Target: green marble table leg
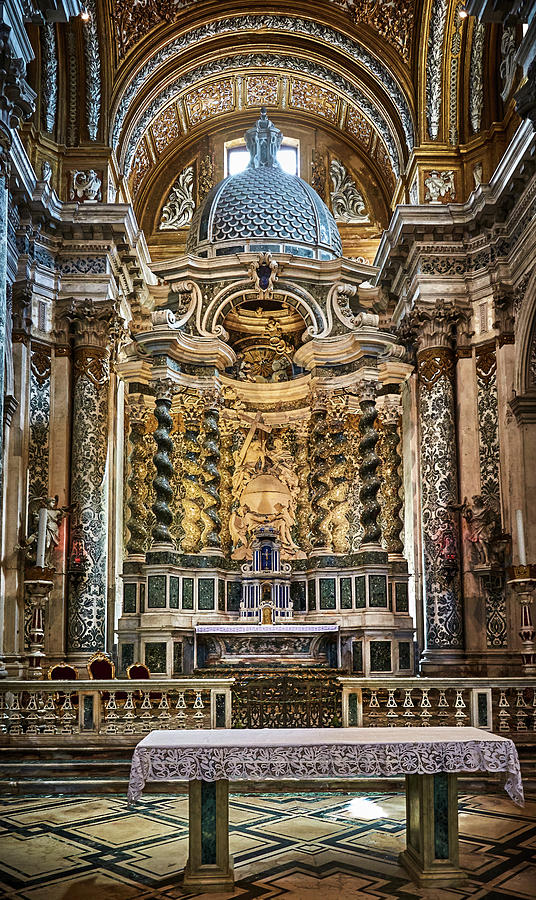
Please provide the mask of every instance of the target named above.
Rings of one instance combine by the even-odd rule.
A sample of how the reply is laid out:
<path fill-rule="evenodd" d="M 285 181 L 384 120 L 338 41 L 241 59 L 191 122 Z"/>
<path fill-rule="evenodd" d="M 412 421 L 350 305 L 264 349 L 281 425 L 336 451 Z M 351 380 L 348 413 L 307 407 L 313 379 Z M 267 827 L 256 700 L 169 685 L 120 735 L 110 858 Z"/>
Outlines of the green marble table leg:
<path fill-rule="evenodd" d="M 467 876 L 459 866 L 458 827 L 458 799 L 456 774 L 441 773 L 436 775 L 406 775 L 406 849 L 399 856 L 400 861 L 409 873 L 414 881 L 421 885 L 437 885 L 454 884 L 464 880 Z"/>
<path fill-rule="evenodd" d="M 191 780 L 189 784 L 189 855 L 184 875 L 184 887 L 200 889 L 204 892 L 232 889 L 234 882 L 232 859 L 229 855 L 229 784 L 227 780 L 221 780 L 214 782 Z"/>

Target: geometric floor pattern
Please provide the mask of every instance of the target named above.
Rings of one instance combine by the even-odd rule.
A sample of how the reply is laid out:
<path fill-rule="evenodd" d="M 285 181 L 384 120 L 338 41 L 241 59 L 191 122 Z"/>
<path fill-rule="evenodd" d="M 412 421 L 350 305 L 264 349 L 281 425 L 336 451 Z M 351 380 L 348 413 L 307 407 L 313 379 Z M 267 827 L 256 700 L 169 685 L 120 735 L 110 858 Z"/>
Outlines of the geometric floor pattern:
<path fill-rule="evenodd" d="M 230 800 L 231 850 L 234 856 L 236 885 L 234 892 L 201 894 L 183 892 L 179 881 L 187 853 L 187 796 L 147 795 L 132 809 L 119 796 L 5 799 L 0 800 L 0 897 L 12 900 L 168 900 L 185 897 L 207 900 L 362 900 L 429 898 L 435 900 L 480 900 L 534 900 L 536 896 L 536 797 L 527 799 L 524 810 L 513 805 L 506 795 L 461 795 L 459 807 L 461 866 L 469 873 L 465 885 L 426 891 L 409 881 L 396 858 L 405 845 L 405 800 L 403 794 L 332 794 L 296 794 L 232 795 Z"/>

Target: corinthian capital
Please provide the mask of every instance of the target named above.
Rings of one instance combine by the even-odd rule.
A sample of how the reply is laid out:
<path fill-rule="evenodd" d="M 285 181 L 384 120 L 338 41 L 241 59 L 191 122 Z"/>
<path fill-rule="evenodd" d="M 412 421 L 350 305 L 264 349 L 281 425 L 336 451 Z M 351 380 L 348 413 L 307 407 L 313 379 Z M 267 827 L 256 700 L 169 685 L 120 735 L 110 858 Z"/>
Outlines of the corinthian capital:
<path fill-rule="evenodd" d="M 2 23 L 0 27 L 0 120 L 5 129 L 16 128 L 20 125 L 21 121 L 30 117 L 34 111 L 36 94 L 29 86 L 25 79 L 25 65 L 22 59 L 14 58 L 9 41 L 10 28 Z"/>
<path fill-rule="evenodd" d="M 432 348 L 439 348 L 452 349 L 455 343 L 457 331 L 460 325 L 468 321 L 469 317 L 466 310 L 458 306 L 454 300 L 450 298 L 445 299 L 441 298 L 432 304 L 420 304 L 414 307 L 406 319 L 418 352 Z"/>
<path fill-rule="evenodd" d="M 81 300 L 71 298 L 58 310 L 57 319 L 57 331 L 68 326 L 75 339 L 75 345 L 79 347 L 88 346 L 101 348 L 105 350 L 115 346 L 123 329 L 123 321 L 115 301 L 96 302 L 88 298 Z"/>

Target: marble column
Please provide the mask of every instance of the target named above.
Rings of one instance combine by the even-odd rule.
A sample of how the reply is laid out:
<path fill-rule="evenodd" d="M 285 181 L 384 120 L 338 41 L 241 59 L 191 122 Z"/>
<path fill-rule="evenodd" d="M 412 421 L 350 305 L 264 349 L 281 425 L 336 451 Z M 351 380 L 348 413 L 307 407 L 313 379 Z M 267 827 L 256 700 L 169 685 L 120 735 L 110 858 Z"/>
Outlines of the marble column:
<path fill-rule="evenodd" d="M 153 458 L 156 469 L 156 473 L 153 483 L 155 494 L 155 499 L 152 507 L 155 517 L 155 523 L 152 530 L 152 539 L 151 550 L 168 548 L 174 550 L 174 543 L 169 528 L 173 521 L 173 515 L 170 508 L 173 494 L 170 482 L 173 473 L 173 469 L 170 457 L 173 449 L 173 442 L 170 434 L 173 424 L 171 413 L 172 398 L 175 391 L 175 384 L 169 379 L 159 379 L 154 383 L 156 404 L 155 409 L 155 415 L 157 422 L 157 427 L 154 433 L 154 439 L 156 443 L 156 452 Z"/>
<path fill-rule="evenodd" d="M 463 625 L 463 605 L 461 592 L 459 515 L 455 508 L 458 503 L 457 442 L 455 415 L 455 358 L 454 347 L 456 327 L 462 316 L 453 301 L 438 300 L 434 306 L 417 308 L 410 317 L 418 340 L 417 364 L 419 383 L 419 406 L 421 478 L 421 508 L 425 585 L 425 649 L 422 661 L 424 670 L 428 673 L 449 663 L 459 665 L 463 657 L 464 642 Z"/>
<path fill-rule="evenodd" d="M 404 504 L 401 497 L 402 481 L 400 468 L 402 461 L 399 451 L 399 447 L 401 439 L 399 430 L 401 401 L 399 395 L 385 395 L 381 409 L 381 417 L 383 429 L 382 442 L 382 484 L 381 488 L 383 499 L 383 535 L 390 558 L 399 558 L 403 555 L 404 545 L 400 537 L 404 526 L 400 515 Z"/>
<path fill-rule="evenodd" d="M 361 461 L 359 472 L 361 485 L 359 497 L 362 505 L 361 520 L 363 531 L 362 545 L 371 545 L 379 548 L 381 544 L 381 531 L 378 521 L 381 509 L 377 497 L 381 483 L 376 471 L 382 462 L 376 452 L 376 447 L 379 437 L 376 427 L 377 412 L 376 405 L 376 386 L 375 382 L 363 380 L 359 387 L 359 403 L 361 410 L 359 429 L 361 437 L 359 444 L 359 453 Z"/>
<path fill-rule="evenodd" d="M 129 465 L 128 478 L 129 496 L 128 505 L 130 514 L 127 523 L 127 528 L 130 533 L 126 548 L 129 558 L 139 558 L 145 560 L 145 552 L 147 548 L 148 532 L 146 525 L 147 517 L 147 497 L 148 493 L 146 459 L 145 455 L 144 440 L 146 425 L 147 411 L 142 395 L 137 395 L 129 398 L 128 404 L 129 430 Z"/>
<path fill-rule="evenodd" d="M 109 344 L 116 315 L 113 305 L 86 300 L 72 303 L 63 315 L 70 321 L 74 334 L 73 417 L 71 461 L 71 501 L 75 506 L 73 521 L 79 523 L 78 535 L 82 540 L 85 553 L 85 575 L 71 575 L 69 586 L 67 644 L 69 654 L 89 654 L 106 648 L 107 544 L 107 493 Z"/>

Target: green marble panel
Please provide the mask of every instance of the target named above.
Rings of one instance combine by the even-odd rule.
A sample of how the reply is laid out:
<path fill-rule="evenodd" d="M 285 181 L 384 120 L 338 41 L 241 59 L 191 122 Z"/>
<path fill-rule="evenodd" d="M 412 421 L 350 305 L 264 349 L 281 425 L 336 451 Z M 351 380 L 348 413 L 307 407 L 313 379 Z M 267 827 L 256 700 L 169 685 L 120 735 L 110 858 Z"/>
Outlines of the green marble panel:
<path fill-rule="evenodd" d="M 83 696 L 83 714 L 82 731 L 95 731 L 94 704 L 95 696 Z"/>
<path fill-rule="evenodd" d="M 390 672 L 392 669 L 391 641 L 370 641 L 370 672 Z"/>
<path fill-rule="evenodd" d="M 145 663 L 151 673 L 160 674 L 165 674 L 166 672 L 167 659 L 166 642 L 151 642 L 145 644 Z"/>
<path fill-rule="evenodd" d="M 140 586 L 139 591 L 140 613 L 146 612 L 145 611 L 146 586 L 143 582 Z"/>
<path fill-rule="evenodd" d="M 175 576 L 171 576 L 169 586 L 169 605 L 170 609 L 179 609 L 179 578 Z"/>
<path fill-rule="evenodd" d="M 193 578 L 182 578 L 182 608 L 185 610 L 193 610 L 194 606 L 194 583 Z"/>
<path fill-rule="evenodd" d="M 434 781 L 434 838 L 435 858 L 445 860 L 449 858 L 448 808 L 448 773 L 441 773 L 433 775 Z"/>
<path fill-rule="evenodd" d="M 352 673 L 363 673 L 363 645 L 362 641 L 355 640 L 352 644 Z"/>
<path fill-rule="evenodd" d="M 411 667 L 411 646 L 410 642 L 403 641 L 398 643 L 399 659 L 399 670 L 409 670 Z"/>
<path fill-rule="evenodd" d="M 395 612 L 406 613 L 409 611 L 408 586 L 407 583 L 403 582 L 395 582 Z"/>
<path fill-rule="evenodd" d="M 166 575 L 153 575 L 148 577 L 148 609 L 161 609 L 166 607 Z"/>
<path fill-rule="evenodd" d="M 210 610 L 214 610 L 215 604 L 214 578 L 198 578 L 198 609 L 203 611 Z"/>
<path fill-rule="evenodd" d="M 352 601 L 351 578 L 340 578 L 340 605 L 341 609 L 352 609 Z"/>
<path fill-rule="evenodd" d="M 314 578 L 308 582 L 307 588 L 308 596 L 308 610 L 311 611 L 316 610 L 316 583 Z"/>
<path fill-rule="evenodd" d="M 123 613 L 126 614 L 136 613 L 136 591 L 137 587 L 136 583 L 124 583 L 123 588 Z"/>
<path fill-rule="evenodd" d="M 231 581 L 227 583 L 227 612 L 240 612 L 240 605 L 242 594 L 242 584 L 238 581 Z"/>
<path fill-rule="evenodd" d="M 225 613 L 225 583 L 223 579 L 218 579 L 218 610 Z"/>
<path fill-rule="evenodd" d="M 482 692 L 477 692 L 477 727 L 482 728 L 489 728 L 490 724 L 488 720 L 488 711 L 487 694 Z"/>
<path fill-rule="evenodd" d="M 293 610 L 293 611 L 298 613 L 306 611 L 306 581 L 297 581 L 291 582 L 290 589 L 290 594 Z"/>
<path fill-rule="evenodd" d="M 365 576 L 361 575 L 355 577 L 354 581 L 355 587 L 355 604 L 356 608 L 364 608 L 366 604 L 366 593 Z"/>
<path fill-rule="evenodd" d="M 369 575 L 369 607 L 374 608 L 387 608 L 387 577 L 383 575 Z"/>
<path fill-rule="evenodd" d="M 325 610 L 336 610 L 335 579 L 331 578 L 328 579 L 324 578 L 320 578 L 320 609 Z"/>
<path fill-rule="evenodd" d="M 201 781 L 201 864 L 204 865 L 216 864 L 216 782 Z"/>
<path fill-rule="evenodd" d="M 349 727 L 357 727 L 358 723 L 358 695 L 355 693 L 353 693 L 348 696 L 348 723 Z"/>
<path fill-rule="evenodd" d="M 134 643 L 125 643 L 121 645 L 121 665 L 120 667 L 122 675 L 126 675 L 126 671 L 129 666 L 134 663 Z"/>
<path fill-rule="evenodd" d="M 216 693 L 215 698 L 215 728 L 225 728 L 226 720 L 226 695 L 223 693 Z"/>
<path fill-rule="evenodd" d="M 173 675 L 181 675 L 183 672 L 183 645 L 182 641 L 175 641 L 173 644 Z"/>

